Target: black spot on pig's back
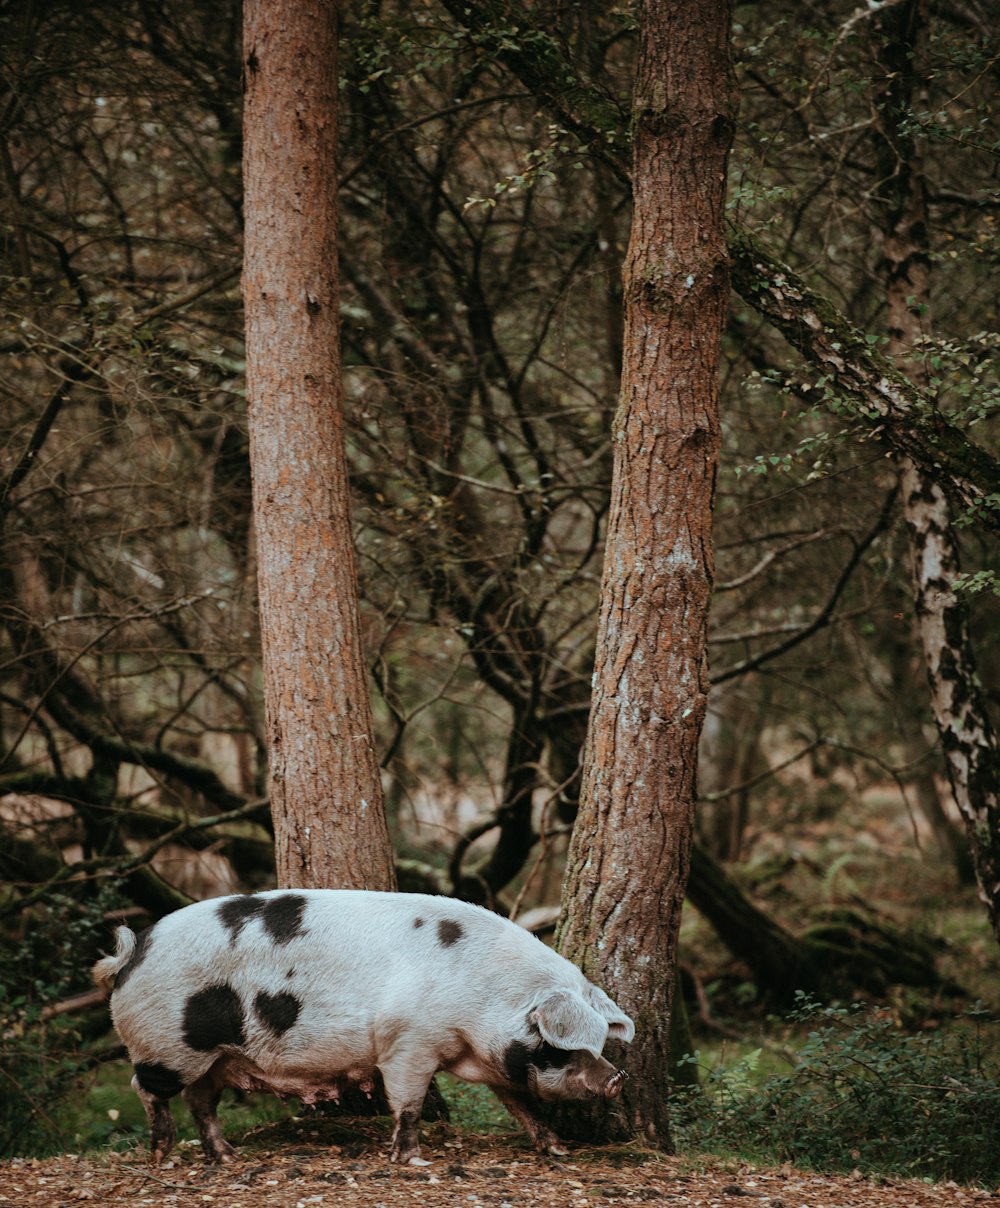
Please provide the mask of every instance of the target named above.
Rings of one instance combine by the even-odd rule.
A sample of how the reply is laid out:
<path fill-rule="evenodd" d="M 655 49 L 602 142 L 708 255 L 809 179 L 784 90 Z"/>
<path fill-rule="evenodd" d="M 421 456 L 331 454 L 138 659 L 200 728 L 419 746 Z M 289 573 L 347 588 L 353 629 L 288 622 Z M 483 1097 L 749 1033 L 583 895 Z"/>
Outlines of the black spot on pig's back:
<path fill-rule="evenodd" d="M 283 1035 L 296 1023 L 301 1010 L 301 1002 L 294 994 L 282 992 L 273 995 L 266 992 L 259 992 L 254 999 L 254 1012 L 261 1023 L 277 1036 Z"/>
<path fill-rule="evenodd" d="M 149 927 L 138 934 L 136 945 L 131 957 L 116 976 L 114 988 L 116 992 L 121 989 L 131 975 L 141 966 L 149 951 L 154 927 Z"/>
<path fill-rule="evenodd" d="M 305 933 L 301 925 L 307 902 L 305 897 L 298 894 L 288 893 L 269 899 L 264 909 L 263 920 L 266 931 L 276 943 L 283 944 Z"/>
<path fill-rule="evenodd" d="M 225 899 L 218 907 L 218 916 L 220 920 L 230 933 L 230 937 L 233 942 L 238 938 L 244 927 L 250 920 L 258 916 L 263 912 L 265 904 L 261 899 L 252 895 L 242 895 Z"/>
<path fill-rule="evenodd" d="M 440 919 L 437 925 L 438 942 L 444 947 L 451 947 L 459 941 L 465 933 L 460 923 L 453 920 L 447 919 Z"/>
<path fill-rule="evenodd" d="M 185 1004 L 183 1022 L 183 1038 L 190 1048 L 203 1053 L 224 1045 L 242 1046 L 245 1041 L 243 1009 L 238 996 L 229 985 L 221 984 L 208 987 L 191 995 Z"/>
<path fill-rule="evenodd" d="M 302 921 L 307 901 L 301 894 L 288 893 L 273 897 L 265 898 L 258 895 L 240 895 L 225 899 L 218 907 L 218 917 L 229 932 L 231 941 L 235 943 L 248 923 L 255 919 L 260 919 L 269 938 L 275 943 L 283 944 L 304 933 Z"/>
<path fill-rule="evenodd" d="M 162 1064 L 137 1062 L 134 1067 L 136 1080 L 143 1091 L 158 1098 L 167 1099 L 174 1097 L 183 1089 L 183 1084 L 177 1072 Z"/>

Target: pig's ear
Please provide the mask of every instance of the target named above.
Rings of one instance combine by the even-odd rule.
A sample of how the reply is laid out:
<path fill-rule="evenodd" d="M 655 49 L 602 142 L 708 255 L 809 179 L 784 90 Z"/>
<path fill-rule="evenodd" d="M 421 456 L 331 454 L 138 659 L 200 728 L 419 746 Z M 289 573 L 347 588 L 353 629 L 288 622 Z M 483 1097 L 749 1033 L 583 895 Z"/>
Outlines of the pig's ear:
<path fill-rule="evenodd" d="M 604 991 L 591 983 L 587 988 L 586 994 L 590 1003 L 609 1024 L 609 1038 L 629 1043 L 634 1039 L 635 1029 L 632 1019 L 620 1009 Z"/>
<path fill-rule="evenodd" d="M 546 995 L 530 1013 L 529 1019 L 538 1029 L 543 1039 L 555 1047 L 565 1050 L 585 1049 L 596 1057 L 600 1055 L 608 1034 L 608 1022 L 576 992 L 564 990 L 555 990 Z"/>

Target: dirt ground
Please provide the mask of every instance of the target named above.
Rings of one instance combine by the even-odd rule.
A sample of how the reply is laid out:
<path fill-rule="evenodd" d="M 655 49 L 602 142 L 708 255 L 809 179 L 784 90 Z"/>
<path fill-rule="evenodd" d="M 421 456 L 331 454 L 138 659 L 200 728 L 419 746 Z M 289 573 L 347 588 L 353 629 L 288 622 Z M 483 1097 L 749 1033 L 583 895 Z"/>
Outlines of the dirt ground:
<path fill-rule="evenodd" d="M 87 1203 L 180 1208 L 464 1208 L 584 1208 L 589 1205 L 656 1204 L 702 1208 L 758 1203 L 764 1208 L 940 1208 L 962 1205 L 1000 1205 L 1000 1194 L 950 1184 L 824 1176 L 787 1168 L 767 1169 L 690 1157 L 668 1158 L 630 1146 L 575 1150 L 559 1161 L 537 1155 L 521 1138 L 469 1135 L 443 1123 L 422 1127 L 426 1167 L 395 1168 L 387 1159 L 387 1130 L 380 1121 L 345 1122 L 310 1119 L 260 1126 L 240 1142 L 237 1161 L 227 1168 L 207 1165 L 197 1144 L 183 1142 L 159 1170 L 148 1167 L 143 1152 L 67 1155 L 49 1159 L 16 1159 L 0 1163 L 0 1205 L 76 1208 Z"/>

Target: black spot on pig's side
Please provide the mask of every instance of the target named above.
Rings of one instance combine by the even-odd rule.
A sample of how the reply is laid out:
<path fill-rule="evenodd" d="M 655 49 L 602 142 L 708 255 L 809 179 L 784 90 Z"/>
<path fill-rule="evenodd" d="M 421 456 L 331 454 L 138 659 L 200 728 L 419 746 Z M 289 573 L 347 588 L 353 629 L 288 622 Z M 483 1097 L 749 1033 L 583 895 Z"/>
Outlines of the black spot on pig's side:
<path fill-rule="evenodd" d="M 443 919 L 438 922 L 438 939 L 441 945 L 445 947 L 450 947 L 459 941 L 462 937 L 464 933 L 463 929 L 460 924 L 452 920 Z"/>
<path fill-rule="evenodd" d="M 256 997 L 254 1003 L 254 1011 L 260 1021 L 272 1032 L 279 1037 L 294 1025 L 301 1010 L 301 1002 L 292 994 L 283 992 L 273 995 L 261 991 Z"/>
<path fill-rule="evenodd" d="M 152 936 L 153 926 L 144 930 L 138 934 L 136 946 L 130 959 L 117 975 L 115 979 L 115 990 L 119 990 L 125 983 L 130 975 L 138 969 L 148 953 Z"/>
<path fill-rule="evenodd" d="M 307 901 L 302 895 L 290 893 L 267 899 L 256 895 L 243 895 L 227 898 L 218 907 L 218 918 L 229 931 L 233 944 L 238 940 L 245 926 L 252 920 L 259 917 L 267 933 L 274 942 L 283 944 L 303 934 L 302 919 Z"/>
<path fill-rule="evenodd" d="M 424 924 L 424 919 L 417 917 L 413 923 L 413 927 L 416 929 L 422 928 Z"/>
<path fill-rule="evenodd" d="M 512 1041 L 504 1051 L 503 1058 L 505 1072 L 512 1083 L 518 1086 L 526 1086 L 528 1081 L 528 1065 L 541 1070 L 564 1067 L 573 1059 L 574 1052 L 557 1048 L 546 1042 L 532 1046 L 520 1041 Z"/>
<path fill-rule="evenodd" d="M 304 933 L 302 926 L 302 920 L 306 905 L 306 899 L 300 895 L 286 894 L 268 900 L 264 910 L 263 919 L 265 929 L 276 943 L 283 944 Z"/>
<path fill-rule="evenodd" d="M 135 1074 L 140 1087 L 146 1092 L 159 1098 L 166 1099 L 172 1098 L 181 1092 L 183 1085 L 177 1072 L 161 1064 L 140 1062 L 135 1064 Z"/>
<path fill-rule="evenodd" d="M 222 1045 L 241 1045 L 245 1042 L 243 1009 L 238 997 L 229 985 L 221 984 L 206 988 L 192 995 L 185 1005 L 183 1025 L 183 1038 L 190 1048 L 202 1052 L 208 1052 Z"/>
<path fill-rule="evenodd" d="M 243 895 L 227 898 L 221 903 L 218 909 L 218 914 L 221 921 L 230 932 L 231 940 L 235 943 L 247 922 L 261 914 L 265 906 L 264 902 L 252 895 Z"/>

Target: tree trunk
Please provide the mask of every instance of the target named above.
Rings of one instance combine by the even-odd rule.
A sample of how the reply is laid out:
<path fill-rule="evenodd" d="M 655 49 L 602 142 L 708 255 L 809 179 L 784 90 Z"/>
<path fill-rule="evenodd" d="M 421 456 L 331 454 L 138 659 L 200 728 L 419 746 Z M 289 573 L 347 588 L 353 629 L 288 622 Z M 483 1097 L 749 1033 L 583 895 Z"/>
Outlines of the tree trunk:
<path fill-rule="evenodd" d="M 939 787 L 939 772 L 946 772 L 938 738 L 932 747 L 923 734 L 928 712 L 927 696 L 921 690 L 927 682 L 922 640 L 915 620 L 911 626 L 892 627 L 882 632 L 879 639 L 891 677 L 886 689 L 887 699 L 895 709 L 895 732 L 902 747 L 904 762 L 907 766 L 906 787 L 929 826 L 939 853 L 949 860 L 961 885 L 976 884 L 975 872 L 964 827 L 952 821 L 942 801 L 942 789 L 953 797 L 950 788 Z"/>
<path fill-rule="evenodd" d="M 344 441 L 340 367 L 336 228 L 337 150 L 336 8 L 333 0 L 247 0 L 244 19 L 245 128 L 244 167 L 246 232 L 243 287 L 246 315 L 247 388 L 265 695 L 278 880 L 284 886 L 341 886 L 386 890 L 395 884 L 375 747 L 368 684 L 362 649 Z"/>
<path fill-rule="evenodd" d="M 693 829 L 697 749 L 707 698 L 706 628 L 714 571 L 711 525 L 719 440 L 717 367 L 730 283 L 722 222 L 726 168 L 736 108 L 729 47 L 729 3 L 647 0 L 641 6 L 639 52 L 633 107 L 633 223 L 624 275 L 625 321 L 623 374 L 614 434 L 614 466 L 593 691 L 579 809 L 568 859 L 558 948 L 606 988 L 636 1021 L 637 1034 L 627 1062 L 632 1076 L 619 1106 L 598 1105 L 595 1113 L 559 1112 L 556 1126 L 579 1137 L 637 1132 L 648 1142 L 668 1149 L 669 1032 L 675 949 Z"/>
<path fill-rule="evenodd" d="M 998 942 L 1000 935 L 1000 743 L 991 722 L 977 672 L 965 603 L 952 587 L 959 572 L 959 553 L 947 498 L 934 476 L 907 456 L 898 458 L 912 563 L 915 609 L 930 686 L 931 707 L 942 744 L 952 790 L 965 823 L 980 892 Z M 912 111 L 915 97 L 921 90 L 928 32 L 929 0 L 908 0 L 888 8 L 879 21 L 883 38 L 878 52 L 883 72 L 875 94 L 879 155 L 878 172 L 883 271 L 885 276 L 890 355 L 909 379 L 929 397 L 930 389 L 926 364 L 915 351 L 930 328 L 930 267 L 929 224 L 921 142 L 913 133 Z"/>

